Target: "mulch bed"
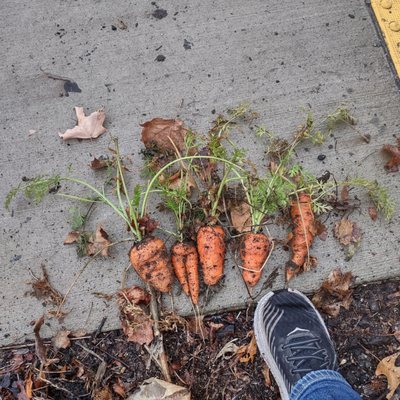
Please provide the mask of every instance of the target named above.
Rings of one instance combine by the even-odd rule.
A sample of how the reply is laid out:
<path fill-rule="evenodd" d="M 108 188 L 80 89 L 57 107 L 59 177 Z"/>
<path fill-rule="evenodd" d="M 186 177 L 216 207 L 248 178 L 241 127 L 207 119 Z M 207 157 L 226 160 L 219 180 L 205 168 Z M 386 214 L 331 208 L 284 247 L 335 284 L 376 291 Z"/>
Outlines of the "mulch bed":
<path fill-rule="evenodd" d="M 55 352 L 50 344 L 48 358 L 59 359 L 46 368 L 45 382 L 38 380 L 39 363 L 33 345 L 0 351 L 0 400 L 29 399 L 23 393 L 27 385 L 32 381 L 34 398 L 43 399 L 122 399 L 134 391 L 145 379 L 160 375 L 158 368 L 149 361 L 149 354 L 143 347 L 126 341 L 122 331 L 118 330 L 74 341 L 69 348 Z M 226 344 L 231 341 L 239 347 L 250 343 L 254 309 L 249 309 L 204 317 L 205 328 L 204 339 L 195 332 L 193 321 L 187 326 L 171 326 L 171 331 L 164 333 L 165 346 L 168 354 L 174 383 L 190 388 L 193 400 L 213 399 L 235 400 L 273 400 L 281 398 L 272 378 L 269 386 L 266 366 L 257 351 L 253 361 L 241 362 L 240 357 L 228 352 L 217 357 Z M 375 370 L 379 360 L 398 351 L 400 344 L 393 333 L 400 331 L 400 282 L 393 281 L 383 283 L 360 286 L 354 289 L 353 300 L 349 310 L 342 309 L 338 317 L 324 317 L 337 349 L 341 372 L 351 385 L 366 399 L 384 399 L 388 391 L 385 376 L 375 377 Z"/>

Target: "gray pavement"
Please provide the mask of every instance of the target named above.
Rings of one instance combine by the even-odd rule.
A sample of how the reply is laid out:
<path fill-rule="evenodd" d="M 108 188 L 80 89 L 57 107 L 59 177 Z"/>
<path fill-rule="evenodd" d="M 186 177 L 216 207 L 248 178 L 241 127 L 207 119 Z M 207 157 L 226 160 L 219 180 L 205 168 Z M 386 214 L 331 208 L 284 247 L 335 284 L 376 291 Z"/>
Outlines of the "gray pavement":
<path fill-rule="evenodd" d="M 368 145 L 351 129 L 339 129 L 323 146 L 299 151 L 303 163 L 317 175 L 328 169 L 339 177 L 362 175 L 389 185 L 392 196 L 399 200 L 399 176 L 386 173 L 383 168 L 385 160 L 379 148 L 399 134 L 399 94 L 366 5 L 360 0 L 322 1 L 262 0 L 203 1 L 147 1 L 55 0 L 3 0 L 0 5 L 1 72 L 0 199 L 2 204 L 7 192 L 25 177 L 58 172 L 65 174 L 71 164 L 74 174 L 95 183 L 98 176 L 86 166 L 93 157 L 104 154 L 109 141 L 106 135 L 94 141 L 62 141 L 57 135 L 75 124 L 74 106 L 84 106 L 88 113 L 104 106 L 106 113 L 106 128 L 119 137 L 123 153 L 132 157 L 134 170 L 141 166 L 139 124 L 153 117 L 179 117 L 198 132 L 206 132 L 213 117 L 212 110 L 221 111 L 247 100 L 261 116 L 260 122 L 283 137 L 288 137 L 304 119 L 304 107 L 311 106 L 317 116 L 325 115 L 341 104 L 348 106 L 359 121 L 358 129 L 372 136 Z M 45 264 L 55 287 L 64 293 L 86 260 L 77 258 L 74 248 L 62 244 L 69 229 L 67 218 L 71 202 L 50 195 L 40 206 L 33 206 L 20 197 L 12 204 L 12 214 L 1 209 L 0 264 L 1 300 L 0 345 L 22 340 L 32 336 L 31 321 L 37 319 L 45 310 L 40 301 L 26 294 L 32 272 L 39 277 L 41 264 Z M 360 211 L 352 214 L 365 232 L 361 248 L 350 262 L 345 262 L 342 249 L 332 236 L 332 225 L 338 216 L 328 219 L 329 238 L 324 242 L 316 240 L 312 252 L 320 260 L 317 269 L 294 280 L 291 285 L 308 292 L 317 288 L 333 267 L 351 270 L 359 283 L 400 276 L 399 245 L 399 211 L 391 223 L 369 220 L 365 200 Z M 122 274 L 128 263 L 128 244 L 113 249 L 111 258 L 95 260 L 85 271 L 71 292 L 66 305 L 70 313 L 62 325 L 71 330 L 81 328 L 91 331 L 107 316 L 106 329 L 117 328 L 119 323 L 115 304 L 94 296 L 93 292 L 113 293 L 120 286 Z M 245 306 L 248 294 L 230 255 L 226 264 L 226 283 L 203 311 L 209 313 L 223 309 Z M 95 210 L 92 227 L 102 223 L 114 241 L 127 236 L 123 227 L 106 208 Z M 256 164 L 262 165 L 262 142 L 246 131 L 239 140 L 249 148 Z M 42 71 L 74 80 L 82 92 L 65 95 L 63 81 L 52 79 Z M 266 273 L 286 262 L 289 254 L 278 248 L 272 255 Z M 176 311 L 190 313 L 189 303 L 182 295 L 175 298 Z M 49 336 L 61 327 L 55 320 L 48 320 L 42 334 Z M 282 238 L 281 228 L 271 226 L 272 235 Z M 283 287 L 281 270 L 274 287 Z M 138 282 L 132 271 L 128 277 L 128 283 Z M 317 160 L 319 153 L 327 156 L 323 162 Z M 29 136 L 29 129 L 38 131 Z"/>

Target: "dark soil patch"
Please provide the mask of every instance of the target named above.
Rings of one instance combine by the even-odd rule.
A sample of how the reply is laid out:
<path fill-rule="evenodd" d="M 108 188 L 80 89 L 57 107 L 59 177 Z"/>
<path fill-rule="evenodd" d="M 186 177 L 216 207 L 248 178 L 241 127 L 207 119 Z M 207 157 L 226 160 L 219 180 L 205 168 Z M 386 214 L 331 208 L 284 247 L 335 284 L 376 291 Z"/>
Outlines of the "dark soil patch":
<path fill-rule="evenodd" d="M 68 349 L 56 352 L 48 345 L 48 357 L 59 359 L 55 363 L 45 368 L 47 382 L 39 382 L 39 365 L 33 346 L 0 351 L 0 399 L 14 399 L 29 382 L 33 381 L 34 395 L 43 399 L 64 399 L 93 398 L 96 391 L 107 388 L 112 399 L 121 399 L 121 386 L 127 395 L 131 393 L 146 379 L 160 374 L 154 363 L 149 363 L 149 354 L 143 347 L 128 342 L 120 330 L 101 334 L 93 339 L 89 337 L 74 341 Z M 169 356 L 174 383 L 189 386 L 194 400 L 210 399 L 239 400 L 280 399 L 275 385 L 267 386 L 265 378 L 266 366 L 257 352 L 254 362 L 240 362 L 239 357 L 226 354 L 217 358 L 218 353 L 231 340 L 238 347 L 250 343 L 254 309 L 205 317 L 205 339 L 196 333 L 193 321 L 189 323 L 189 328 L 170 325 L 171 330 L 164 334 L 166 350 Z M 400 284 L 396 281 L 357 287 L 353 294 L 353 303 L 348 311 L 342 310 L 337 318 L 324 317 L 337 348 L 342 374 L 364 399 L 384 399 L 387 392 L 385 377 L 375 377 L 375 370 L 379 360 L 398 351 L 400 346 L 393 333 L 400 330 Z"/>

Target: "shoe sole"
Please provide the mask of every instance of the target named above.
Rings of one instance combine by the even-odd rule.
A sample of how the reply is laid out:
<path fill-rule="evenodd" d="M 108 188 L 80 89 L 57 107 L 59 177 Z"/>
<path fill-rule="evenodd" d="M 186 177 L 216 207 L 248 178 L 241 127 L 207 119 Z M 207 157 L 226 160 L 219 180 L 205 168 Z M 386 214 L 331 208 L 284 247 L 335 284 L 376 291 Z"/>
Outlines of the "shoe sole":
<path fill-rule="evenodd" d="M 281 396 L 281 400 L 289 400 L 290 396 L 285 383 L 277 365 L 272 355 L 265 332 L 265 329 L 263 319 L 263 312 L 265 304 L 276 294 L 272 291 L 264 296 L 258 304 L 254 318 L 254 329 L 257 345 L 262 356 L 269 368 L 279 388 Z M 316 312 L 321 323 L 328 337 L 331 338 L 323 320 L 319 313 L 311 301 L 303 294 L 297 290 L 288 288 L 288 291 L 295 293 L 302 297 Z"/>

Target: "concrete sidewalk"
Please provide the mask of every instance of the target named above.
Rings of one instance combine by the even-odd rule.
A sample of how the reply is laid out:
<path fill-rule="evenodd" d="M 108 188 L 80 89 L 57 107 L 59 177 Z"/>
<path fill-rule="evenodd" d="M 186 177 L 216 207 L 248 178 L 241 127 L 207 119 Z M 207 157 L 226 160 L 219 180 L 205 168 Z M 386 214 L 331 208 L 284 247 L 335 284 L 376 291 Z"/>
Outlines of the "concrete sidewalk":
<path fill-rule="evenodd" d="M 359 175 L 378 180 L 389 187 L 392 196 L 399 200 L 399 175 L 384 172 L 384 159 L 380 149 L 384 143 L 394 143 L 393 135 L 399 134 L 400 114 L 400 96 L 366 5 L 360 0 L 261 1 L 257 0 L 220 2 L 211 0 L 181 2 L 176 0 L 151 2 L 85 0 L 48 2 L 44 0 L 3 0 L 0 5 L 2 57 L 1 74 L 1 170 L 0 201 L 24 177 L 67 171 L 72 164 L 73 174 L 95 183 L 97 175 L 86 166 L 93 157 L 105 154 L 109 141 L 106 135 L 94 141 L 61 141 L 57 133 L 75 125 L 74 106 L 84 106 L 89 113 L 103 106 L 106 112 L 106 128 L 119 137 L 123 153 L 131 156 L 135 169 L 141 166 L 139 124 L 154 117 L 179 117 L 198 132 L 206 132 L 214 115 L 247 100 L 261 116 L 260 122 L 283 137 L 288 137 L 304 119 L 304 107 L 311 106 L 316 116 L 325 115 L 344 103 L 359 120 L 358 130 L 372 135 L 368 145 L 351 129 L 340 129 L 323 145 L 298 152 L 304 164 L 317 175 L 328 169 L 340 178 Z M 55 287 L 64 293 L 86 260 L 76 258 L 75 248 L 62 245 L 69 228 L 67 220 L 71 203 L 50 195 L 40 206 L 32 206 L 19 196 L 12 206 L 12 214 L 1 208 L 0 259 L 1 299 L 0 345 L 22 340 L 32 335 L 31 321 L 36 319 L 46 310 L 38 300 L 26 294 L 32 272 L 39 277 L 41 264 L 45 264 Z M 357 283 L 400 276 L 399 253 L 399 211 L 391 223 L 370 220 L 365 201 L 360 212 L 352 215 L 365 232 L 361 248 L 350 262 L 345 262 L 342 250 L 333 237 L 331 228 L 339 216 L 332 215 L 328 222 L 329 236 L 325 242 L 317 240 L 311 252 L 320 260 L 317 269 L 294 280 L 291 285 L 307 292 L 316 289 L 332 268 L 339 266 L 357 276 Z M 93 292 L 114 293 L 120 286 L 122 272 L 128 264 L 128 244 L 112 249 L 112 258 L 95 260 L 85 271 L 71 292 L 66 305 L 70 312 L 63 325 L 70 329 L 94 330 L 107 315 L 106 329 L 120 327 L 115 304 L 93 296 Z M 245 305 L 249 295 L 230 256 L 226 264 L 226 283 L 203 311 L 207 313 Z M 124 228 L 107 209 L 97 208 L 92 219 L 94 225 L 101 222 L 114 241 L 127 236 Z M 262 143 L 249 132 L 240 138 L 258 165 L 262 165 Z M 276 267 L 281 268 L 274 287 L 283 286 L 282 268 L 289 254 L 278 248 L 272 256 L 264 278 Z M 63 81 L 51 79 L 52 74 L 74 80 L 82 92 L 65 94 Z M 184 314 L 191 311 L 185 296 L 175 298 L 175 308 Z M 60 327 L 56 320 L 49 320 L 43 335 L 50 336 Z M 285 234 L 272 226 L 272 234 L 278 238 Z M 131 272 L 127 283 L 137 282 L 136 276 Z M 319 154 L 327 155 L 323 163 L 316 158 Z M 30 129 L 38 132 L 28 136 Z"/>

